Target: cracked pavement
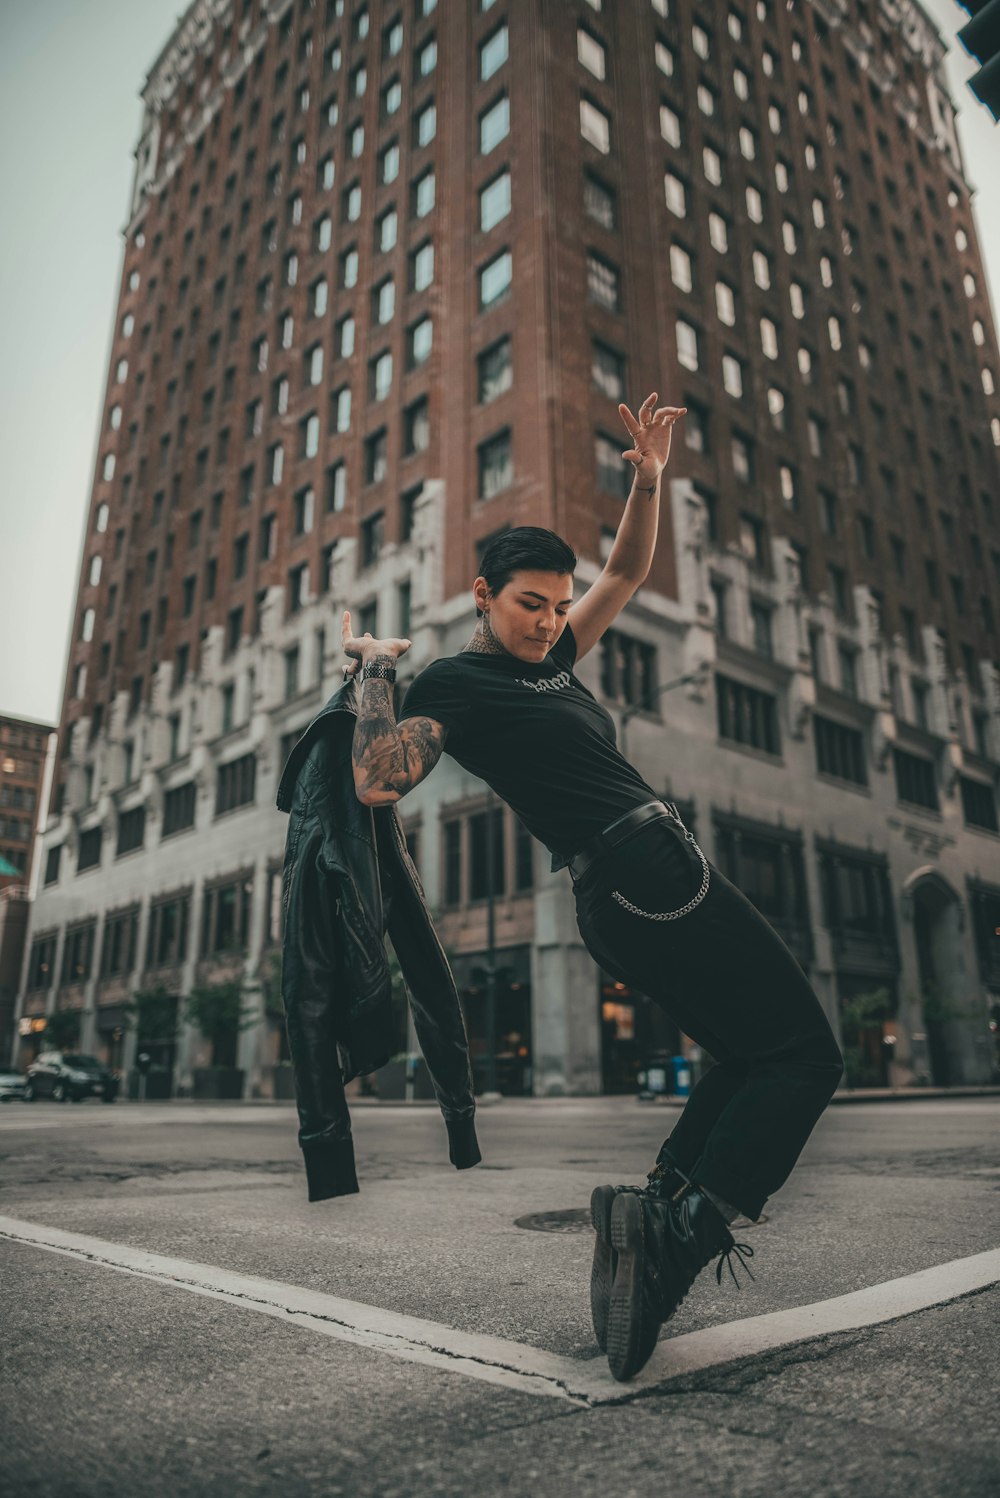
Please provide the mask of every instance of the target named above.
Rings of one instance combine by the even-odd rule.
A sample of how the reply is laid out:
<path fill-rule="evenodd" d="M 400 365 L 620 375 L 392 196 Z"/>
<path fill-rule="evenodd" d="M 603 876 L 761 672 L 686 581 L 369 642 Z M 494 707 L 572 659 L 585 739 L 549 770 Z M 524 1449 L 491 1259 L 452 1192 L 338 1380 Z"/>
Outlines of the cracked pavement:
<path fill-rule="evenodd" d="M 3 1486 L 11 1494 L 341 1494 L 361 1498 L 640 1494 L 681 1484 L 694 1495 L 770 1494 L 993 1498 L 1000 1485 L 995 1392 L 1000 1371 L 1000 1287 L 994 1286 L 877 1326 L 798 1343 L 637 1391 L 629 1404 L 580 1408 L 392 1357 L 175 1287 L 8 1240 L 0 1244 L 4 1371 L 0 1387 Z M 308 1205 L 290 1107 L 211 1105 L 6 1105 L 0 1112 L 0 1208 L 7 1216 L 304 1288 L 481 1337 L 498 1337 L 598 1366 L 586 1295 L 592 1239 L 582 1222 L 544 1233 L 515 1226 L 519 1219 L 583 1209 L 595 1182 L 640 1179 L 677 1115 L 667 1108 L 614 1099 L 507 1102 L 479 1113 L 485 1168 L 455 1173 L 435 1108 L 358 1107 L 354 1115 L 361 1195 Z M 834 1297 L 996 1247 L 1000 1238 L 1000 1104 L 991 1098 L 828 1109 L 787 1185 L 766 1206 L 766 1221 L 744 1231 L 755 1247 L 755 1281 L 738 1289 L 706 1271 L 664 1334 L 680 1335 Z"/>

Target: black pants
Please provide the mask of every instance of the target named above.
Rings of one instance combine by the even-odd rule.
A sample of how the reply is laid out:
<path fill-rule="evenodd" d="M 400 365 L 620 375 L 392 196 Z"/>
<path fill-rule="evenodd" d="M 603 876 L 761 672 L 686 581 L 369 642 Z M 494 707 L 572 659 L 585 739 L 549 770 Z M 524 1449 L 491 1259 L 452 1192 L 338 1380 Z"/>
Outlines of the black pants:
<path fill-rule="evenodd" d="M 625 909 L 611 895 L 617 889 L 644 912 L 671 911 L 687 903 L 702 883 L 703 867 L 695 850 L 672 821 L 656 818 L 591 866 L 575 885 L 578 927 L 591 956 L 614 978 L 649 996 L 718 1063 L 699 1079 L 666 1143 L 670 1155 L 684 1173 L 756 1220 L 769 1196 L 782 1187 L 843 1075 L 843 1057 L 817 997 L 791 951 L 753 905 L 710 861 L 709 892 L 692 912 L 674 921 L 654 921 Z"/>

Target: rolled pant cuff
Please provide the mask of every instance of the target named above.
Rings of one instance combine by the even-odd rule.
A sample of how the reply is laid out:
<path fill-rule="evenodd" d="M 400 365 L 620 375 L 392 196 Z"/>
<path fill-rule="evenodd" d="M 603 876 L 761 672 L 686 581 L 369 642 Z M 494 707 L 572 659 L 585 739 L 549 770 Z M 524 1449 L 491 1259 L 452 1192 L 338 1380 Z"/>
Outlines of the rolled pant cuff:
<path fill-rule="evenodd" d="M 336 1138 L 313 1140 L 303 1143 L 302 1148 L 307 1178 L 308 1201 L 315 1202 L 347 1194 L 357 1194 L 359 1190 L 356 1173 L 353 1140 L 350 1135 L 345 1138 Z"/>
<path fill-rule="evenodd" d="M 452 1164 L 458 1169 L 466 1169 L 479 1164 L 482 1158 L 477 1141 L 474 1117 L 466 1118 L 445 1118 L 449 1141 L 449 1157 Z"/>

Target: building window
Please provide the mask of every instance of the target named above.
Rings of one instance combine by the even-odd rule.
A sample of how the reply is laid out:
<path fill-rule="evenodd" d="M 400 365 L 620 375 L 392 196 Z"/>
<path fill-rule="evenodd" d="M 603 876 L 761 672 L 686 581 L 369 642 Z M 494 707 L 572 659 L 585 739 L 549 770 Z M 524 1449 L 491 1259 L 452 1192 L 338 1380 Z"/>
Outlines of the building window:
<path fill-rule="evenodd" d="M 368 567 L 376 564 L 379 559 L 384 542 L 384 512 L 380 511 L 362 521 L 361 528 L 362 556 L 362 567 Z"/>
<path fill-rule="evenodd" d="M 717 719 L 720 739 L 749 746 L 777 756 L 781 753 L 776 698 L 771 694 L 716 673 Z"/>
<path fill-rule="evenodd" d="M 435 203 L 435 176 L 433 170 L 428 170 L 413 184 L 413 212 L 415 217 L 425 217 L 433 210 Z"/>
<path fill-rule="evenodd" d="M 624 399 L 625 383 L 624 357 L 615 350 L 597 340 L 592 340 L 591 369 L 592 384 L 608 398 L 619 402 Z"/>
<path fill-rule="evenodd" d="M 349 386 L 343 386 L 334 392 L 332 400 L 333 412 L 333 419 L 332 423 L 334 431 L 341 433 L 350 430 L 351 410 L 351 391 Z"/>
<path fill-rule="evenodd" d="M 604 491 L 623 498 L 627 497 L 630 489 L 634 472 L 631 464 L 624 463 L 621 457 L 621 447 L 620 442 L 598 431 L 595 435 L 594 446 L 598 485 Z"/>
<path fill-rule="evenodd" d="M 254 803 L 256 756 L 250 753 L 219 767 L 217 771 L 216 801 L 215 812 L 216 816 L 238 807 Z"/>
<path fill-rule="evenodd" d="M 744 385 L 742 365 L 739 359 L 734 355 L 723 355 L 722 363 L 723 375 L 723 385 L 726 392 L 735 398 L 742 398 Z"/>
<path fill-rule="evenodd" d="M 344 509 L 346 501 L 346 464 L 342 461 L 338 461 L 327 469 L 326 480 L 326 513 L 338 512 Z"/>
<path fill-rule="evenodd" d="M 364 449 L 364 475 L 366 484 L 380 483 L 386 475 L 388 462 L 387 431 L 383 428 L 366 438 Z"/>
<path fill-rule="evenodd" d="M 479 75 L 481 81 L 488 81 L 509 58 L 508 29 L 505 23 L 497 29 L 479 47 Z"/>
<path fill-rule="evenodd" d="M 315 496 L 312 486 L 307 486 L 294 495 L 294 535 L 299 536 L 310 533 L 313 528 L 315 504 Z"/>
<path fill-rule="evenodd" d="M 753 598 L 750 603 L 750 616 L 754 647 L 756 651 L 770 660 L 774 654 L 773 633 L 773 610 L 771 606 Z"/>
<path fill-rule="evenodd" d="M 62 985 L 71 985 L 84 982 L 91 976 L 97 923 L 92 921 L 82 926 L 67 929 L 64 947 L 61 980 Z"/>
<path fill-rule="evenodd" d="M 432 242 L 427 241 L 410 254 L 410 289 L 415 292 L 423 291 L 433 283 L 434 275 L 434 248 Z"/>
<path fill-rule="evenodd" d="M 433 340 L 433 324 L 431 318 L 425 317 L 408 329 L 407 334 L 407 349 L 408 367 L 414 368 L 425 362 L 430 357 Z"/>
<path fill-rule="evenodd" d="M 715 814 L 715 837 L 718 862 L 721 872 L 741 889 L 766 919 L 775 926 L 801 963 L 807 962 L 813 953 L 802 842 L 800 834 L 746 824 L 740 819 L 722 814 Z"/>
<path fill-rule="evenodd" d="M 147 938 L 146 967 L 151 968 L 180 965 L 187 956 L 191 895 L 187 893 L 151 905 Z M 193 819 L 194 792 L 195 787 L 193 782 L 177 789 L 189 793 Z"/>
<path fill-rule="evenodd" d="M 477 386 L 479 403 L 487 404 L 511 388 L 512 382 L 512 345 L 510 336 L 506 336 L 481 352 L 477 359 Z"/>
<path fill-rule="evenodd" d="M 168 837 L 195 825 L 195 802 L 197 785 L 194 780 L 187 780 L 186 785 L 178 785 L 163 794 L 163 837 Z"/>
<path fill-rule="evenodd" d="M 864 735 L 861 730 L 853 728 L 815 714 L 813 720 L 817 771 L 860 785 L 867 785 Z"/>
<path fill-rule="evenodd" d="M 395 247 L 397 241 L 398 225 L 398 216 L 395 209 L 391 208 L 380 216 L 376 222 L 377 244 L 379 252 L 383 253 Z"/>
<path fill-rule="evenodd" d="M 389 277 L 377 286 L 373 293 L 373 306 L 374 322 L 383 327 L 392 320 L 395 310 L 395 287 L 393 279 Z M 353 319 L 351 319 L 352 327 L 352 347 L 350 351 L 353 351 Z"/>
<path fill-rule="evenodd" d="M 487 155 L 510 133 L 510 108 L 509 99 L 505 94 L 479 116 L 479 130 L 480 154 Z"/>
<path fill-rule="evenodd" d="M 934 760 L 927 759 L 894 747 L 893 752 L 897 794 L 899 801 L 938 811 L 939 807 Z"/>
<path fill-rule="evenodd" d="M 617 222 L 616 197 L 613 190 L 588 172 L 584 174 L 584 209 L 588 216 L 608 230 L 615 230 Z"/>
<path fill-rule="evenodd" d="M 404 457 L 427 450 L 430 442 L 429 404 L 426 396 L 421 398 L 404 409 Z"/>
<path fill-rule="evenodd" d="M 697 370 L 699 366 L 698 349 L 698 336 L 695 328 L 683 320 L 678 320 L 676 324 L 677 360 L 683 367 L 693 371 Z"/>
<path fill-rule="evenodd" d="M 719 320 L 728 326 L 734 326 L 736 320 L 735 297 L 731 288 L 723 282 L 717 282 L 715 288 L 715 296 L 717 313 Z"/>
<path fill-rule="evenodd" d="M 604 80 L 606 76 L 606 55 L 605 50 L 598 40 L 582 27 L 577 28 L 577 45 L 578 61 L 597 79 Z"/>
<path fill-rule="evenodd" d="M 675 216 L 682 218 L 686 216 L 686 191 L 683 182 L 672 173 L 666 172 L 664 178 L 664 187 L 666 206 Z"/>
<path fill-rule="evenodd" d="M 355 346 L 355 319 L 351 316 L 346 316 L 337 322 L 334 332 L 336 353 L 339 358 L 348 358 L 353 354 Z"/>
<path fill-rule="evenodd" d="M 617 629 L 610 628 L 606 631 L 600 642 L 601 653 L 599 678 L 602 695 L 608 700 L 652 712 L 656 711 L 656 649 L 653 645 L 630 636 Z"/>
<path fill-rule="evenodd" d="M 581 136 L 603 154 L 607 154 L 610 149 L 610 118 L 586 98 L 581 96 L 579 107 L 580 129 Z"/>
<path fill-rule="evenodd" d="M 204 891 L 201 939 L 201 957 L 207 957 L 219 953 L 245 950 L 249 934 L 252 877 L 222 885 Z"/>
<path fill-rule="evenodd" d="M 683 292 L 691 293 L 693 286 L 691 257 L 683 247 L 673 242 L 670 247 L 669 258 L 671 279 L 676 287 Z"/>
<path fill-rule="evenodd" d="M 511 176 L 509 170 L 505 170 L 484 187 L 479 194 L 480 218 L 480 230 L 486 232 L 504 219 L 511 212 Z"/>
<path fill-rule="evenodd" d="M 436 136 L 437 124 L 437 116 L 436 105 L 432 102 L 422 108 L 417 114 L 415 124 L 415 146 L 420 149 L 430 144 Z"/>
<path fill-rule="evenodd" d="M 481 269 L 479 275 L 480 308 L 485 309 L 496 304 L 508 295 L 512 282 L 512 257 L 509 251 L 504 251 Z"/>
<path fill-rule="evenodd" d="M 486 501 L 511 485 L 513 481 L 512 450 L 511 432 L 505 429 L 481 444 L 477 449 L 478 463 L 478 497 Z"/>
<path fill-rule="evenodd" d="M 991 784 L 974 780 L 966 776 L 959 776 L 964 818 L 966 825 L 994 832 L 999 832 L 995 794 Z"/>
<path fill-rule="evenodd" d="M 587 253 L 587 292 L 589 298 L 611 311 L 620 311 L 620 286 L 619 273 L 616 267 L 592 252 Z"/>
<path fill-rule="evenodd" d="M 385 351 L 369 361 L 369 399 L 373 401 L 380 401 L 386 398 L 391 391 L 393 374 L 393 361 L 391 352 Z"/>

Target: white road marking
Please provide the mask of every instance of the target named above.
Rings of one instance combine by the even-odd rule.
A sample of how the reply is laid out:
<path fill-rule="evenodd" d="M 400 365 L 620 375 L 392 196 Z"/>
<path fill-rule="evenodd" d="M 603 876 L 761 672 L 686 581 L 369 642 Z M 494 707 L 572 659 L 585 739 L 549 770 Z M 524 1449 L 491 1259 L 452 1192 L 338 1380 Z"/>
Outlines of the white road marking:
<path fill-rule="evenodd" d="M 640 1390 L 669 1383 L 672 1379 L 834 1333 L 865 1328 L 944 1303 L 1000 1282 L 1000 1249 L 983 1252 L 832 1299 L 663 1339 L 641 1375 L 626 1385 L 615 1383 L 601 1361 L 586 1362 L 504 1339 L 466 1333 L 444 1325 L 290 1285 L 162 1255 L 0 1215 L 0 1237 L 227 1302 L 238 1308 L 261 1312 L 321 1334 L 407 1360 L 537 1396 L 557 1397 L 582 1407 L 624 1401 Z"/>

